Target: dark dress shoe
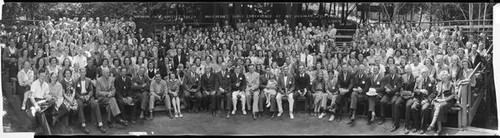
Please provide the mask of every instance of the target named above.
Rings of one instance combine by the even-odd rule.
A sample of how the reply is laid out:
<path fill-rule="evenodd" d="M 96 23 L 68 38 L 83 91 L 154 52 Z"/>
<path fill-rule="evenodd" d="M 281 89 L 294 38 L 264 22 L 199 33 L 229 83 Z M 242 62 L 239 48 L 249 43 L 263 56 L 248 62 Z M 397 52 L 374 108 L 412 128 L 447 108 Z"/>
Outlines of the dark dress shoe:
<path fill-rule="evenodd" d="M 228 112 L 226 116 L 226 119 L 229 119 L 230 117 L 230 112 Z"/>
<path fill-rule="evenodd" d="M 370 120 L 368 120 L 367 123 L 367 125 L 371 125 L 373 122 Z"/>
<path fill-rule="evenodd" d="M 270 118 L 273 119 L 274 119 L 276 115 L 274 114 L 276 113 L 273 113 Z"/>
<path fill-rule="evenodd" d="M 134 120 L 130 120 L 131 123 L 134 124 L 137 122 Z"/>
<path fill-rule="evenodd" d="M 354 119 L 352 119 L 346 124 L 353 124 L 354 123 Z"/>
<path fill-rule="evenodd" d="M 256 114 L 253 114 L 253 119 L 256 120 L 258 119 Z"/>
<path fill-rule="evenodd" d="M 338 116 L 336 119 L 337 122 L 340 122 L 341 120 L 341 116 Z"/>
<path fill-rule="evenodd" d="M 99 130 L 103 133 L 106 133 L 106 129 L 102 126 L 98 126 Z"/>
<path fill-rule="evenodd" d="M 87 134 L 91 133 L 90 132 L 90 130 L 85 127 L 82 127 L 82 131 Z"/>
<path fill-rule="evenodd" d="M 395 131 L 400 127 L 396 125 L 394 127 L 393 125 L 393 129 L 389 132 L 394 132 Z"/>

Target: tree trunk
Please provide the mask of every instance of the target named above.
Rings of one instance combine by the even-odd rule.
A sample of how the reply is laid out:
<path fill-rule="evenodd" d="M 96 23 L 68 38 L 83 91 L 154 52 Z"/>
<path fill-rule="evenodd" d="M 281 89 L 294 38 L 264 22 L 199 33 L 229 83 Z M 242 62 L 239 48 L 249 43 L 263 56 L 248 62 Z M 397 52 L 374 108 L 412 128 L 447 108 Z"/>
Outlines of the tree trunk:
<path fill-rule="evenodd" d="M 421 25 L 423 12 L 421 7 L 419 13 L 420 11 L 419 23 L 419 27 Z"/>

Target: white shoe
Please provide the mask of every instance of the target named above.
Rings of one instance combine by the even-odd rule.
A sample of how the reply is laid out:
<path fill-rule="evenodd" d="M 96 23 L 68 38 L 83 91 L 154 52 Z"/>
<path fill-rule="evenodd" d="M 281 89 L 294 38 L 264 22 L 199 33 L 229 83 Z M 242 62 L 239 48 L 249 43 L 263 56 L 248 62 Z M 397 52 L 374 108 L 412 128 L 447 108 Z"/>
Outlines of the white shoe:
<path fill-rule="evenodd" d="M 243 115 L 246 115 L 248 113 L 244 110 L 242 111 Z"/>
<path fill-rule="evenodd" d="M 235 114 L 236 110 L 234 110 L 230 113 L 233 115 Z"/>
<path fill-rule="evenodd" d="M 181 114 L 178 115 L 180 116 L 178 117 L 183 118 L 183 115 Z"/>
<path fill-rule="evenodd" d="M 177 118 L 180 116 L 177 114 L 176 113 L 174 117 Z"/>
<path fill-rule="evenodd" d="M 326 114 L 325 113 L 321 113 L 319 117 L 317 118 L 322 119 Z"/>
<path fill-rule="evenodd" d="M 277 115 L 279 118 L 282 114 L 282 112 L 279 112 Z"/>
<path fill-rule="evenodd" d="M 328 121 L 330 122 L 334 121 L 335 118 L 334 115 L 331 115 L 331 116 Z"/>
<path fill-rule="evenodd" d="M 290 119 L 294 119 L 294 117 L 293 113 L 288 114 L 290 115 Z"/>

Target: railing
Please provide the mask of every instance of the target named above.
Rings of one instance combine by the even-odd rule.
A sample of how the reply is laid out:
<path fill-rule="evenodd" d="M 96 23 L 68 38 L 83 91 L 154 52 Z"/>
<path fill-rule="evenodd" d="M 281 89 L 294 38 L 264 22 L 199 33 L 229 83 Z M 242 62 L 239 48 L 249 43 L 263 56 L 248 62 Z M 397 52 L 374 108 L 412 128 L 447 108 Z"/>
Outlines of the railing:
<path fill-rule="evenodd" d="M 473 99 L 473 95 L 472 93 L 471 86 L 469 83 L 461 85 L 460 84 L 458 94 L 459 98 L 458 99 L 459 103 L 457 104 L 460 108 L 461 109 L 458 114 L 458 127 L 463 129 L 464 128 L 470 126 L 478 108 L 481 101 L 486 94 L 486 91 L 479 91 L 479 93 L 477 97 Z M 471 77 L 477 73 L 479 68 L 482 64 L 481 61 L 474 69 L 472 72 L 466 79 L 470 80 Z M 487 53 L 491 51 L 493 46 L 490 46 Z M 487 85 L 483 85 L 483 87 L 489 86 Z M 484 76 L 487 77 L 493 77 L 491 76 Z M 475 89 L 479 89 L 481 88 L 477 88 Z"/>

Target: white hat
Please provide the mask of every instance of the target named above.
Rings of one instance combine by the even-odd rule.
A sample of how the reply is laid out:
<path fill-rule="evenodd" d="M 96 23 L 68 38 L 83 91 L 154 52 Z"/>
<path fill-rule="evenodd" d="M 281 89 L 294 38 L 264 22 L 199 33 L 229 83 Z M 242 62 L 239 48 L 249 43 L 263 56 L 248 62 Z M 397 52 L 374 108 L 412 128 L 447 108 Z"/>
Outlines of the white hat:
<path fill-rule="evenodd" d="M 366 94 L 366 95 L 371 96 L 376 96 L 377 94 L 376 89 L 374 88 L 369 88 L 369 90 Z"/>

